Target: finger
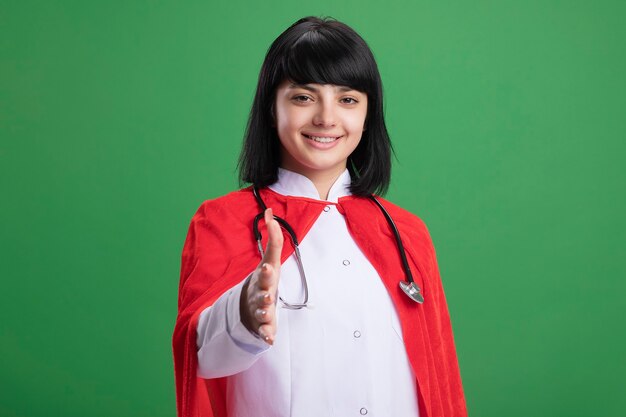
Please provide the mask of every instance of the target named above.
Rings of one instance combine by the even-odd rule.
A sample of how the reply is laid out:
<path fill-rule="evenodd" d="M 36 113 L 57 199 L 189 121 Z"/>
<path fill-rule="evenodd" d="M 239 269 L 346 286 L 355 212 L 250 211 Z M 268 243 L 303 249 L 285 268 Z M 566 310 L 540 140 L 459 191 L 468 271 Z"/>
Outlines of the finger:
<path fill-rule="evenodd" d="M 273 345 L 275 337 L 275 326 L 274 326 L 270 324 L 264 324 L 259 327 L 258 333 L 264 341 L 270 345 Z"/>
<path fill-rule="evenodd" d="M 263 291 L 257 295 L 257 303 L 261 308 L 270 306 L 274 304 L 274 298 L 271 293 L 266 291 Z"/>
<path fill-rule="evenodd" d="M 278 223 L 273 217 L 273 212 L 271 208 L 265 210 L 264 216 L 266 225 L 268 232 L 268 241 L 264 258 L 264 262 L 270 263 L 275 267 L 280 267 L 280 259 L 284 240 L 282 232 Z"/>
<path fill-rule="evenodd" d="M 264 324 L 272 322 L 274 318 L 274 313 L 273 309 L 269 308 L 258 308 L 255 312 L 255 317 L 259 323 L 260 324 Z"/>
<path fill-rule="evenodd" d="M 277 284 L 277 278 L 274 267 L 269 263 L 265 262 L 262 263 L 258 277 L 257 285 L 258 289 L 264 292 L 273 292 L 273 291 Z"/>

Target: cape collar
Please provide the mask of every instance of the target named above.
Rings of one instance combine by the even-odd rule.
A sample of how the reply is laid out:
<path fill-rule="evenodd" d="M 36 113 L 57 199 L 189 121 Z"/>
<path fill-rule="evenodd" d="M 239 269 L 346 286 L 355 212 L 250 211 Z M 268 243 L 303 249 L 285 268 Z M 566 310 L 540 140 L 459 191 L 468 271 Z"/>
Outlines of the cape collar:
<path fill-rule="evenodd" d="M 278 181 L 268 187 L 280 195 L 299 197 L 304 197 L 316 200 L 321 200 L 317 190 L 312 181 L 305 176 L 298 173 L 281 168 L 278 168 Z M 340 197 L 348 196 L 352 195 L 349 189 L 351 182 L 351 177 L 347 168 L 337 179 L 329 191 L 327 202 L 337 203 Z"/>

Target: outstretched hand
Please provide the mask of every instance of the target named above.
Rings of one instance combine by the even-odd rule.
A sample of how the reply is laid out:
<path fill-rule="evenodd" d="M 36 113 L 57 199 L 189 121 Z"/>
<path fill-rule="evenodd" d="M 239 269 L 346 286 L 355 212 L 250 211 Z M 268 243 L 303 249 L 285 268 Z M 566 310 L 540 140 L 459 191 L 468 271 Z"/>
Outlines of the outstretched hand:
<path fill-rule="evenodd" d="M 240 303 L 240 313 L 242 322 L 248 330 L 258 335 L 267 343 L 272 345 L 276 334 L 276 301 L 281 263 L 280 259 L 284 240 L 282 232 L 278 223 L 273 217 L 272 209 L 268 207 L 263 214 L 268 232 L 268 242 L 264 256 L 248 282 L 242 289 Z"/>

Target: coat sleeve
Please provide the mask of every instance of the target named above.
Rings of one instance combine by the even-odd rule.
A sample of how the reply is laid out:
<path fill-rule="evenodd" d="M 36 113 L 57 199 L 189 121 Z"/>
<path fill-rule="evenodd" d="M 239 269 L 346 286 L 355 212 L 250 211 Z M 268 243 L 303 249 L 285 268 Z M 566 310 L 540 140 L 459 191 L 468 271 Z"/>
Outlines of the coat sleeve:
<path fill-rule="evenodd" d="M 197 329 L 198 363 L 198 376 L 204 378 L 215 378 L 232 375 L 246 370 L 256 362 L 270 347 L 267 343 L 251 334 L 240 321 L 240 298 L 244 280 L 218 298 L 213 305 L 203 310 L 199 317 Z"/>

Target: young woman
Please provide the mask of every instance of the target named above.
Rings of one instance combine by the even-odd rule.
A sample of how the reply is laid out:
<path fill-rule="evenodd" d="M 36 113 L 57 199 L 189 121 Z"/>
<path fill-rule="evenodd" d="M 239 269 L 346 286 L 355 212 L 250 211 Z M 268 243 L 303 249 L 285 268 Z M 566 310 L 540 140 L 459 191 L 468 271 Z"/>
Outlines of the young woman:
<path fill-rule="evenodd" d="M 431 240 L 423 223 L 415 216 L 373 194 L 383 194 L 389 185 L 391 164 L 391 146 L 383 118 L 382 85 L 374 57 L 363 39 L 343 22 L 309 17 L 299 20 L 278 37 L 270 47 L 262 67 L 240 161 L 241 179 L 252 186 L 203 203 L 193 218 L 183 251 L 178 318 L 173 337 L 179 416 L 271 417 L 276 416 L 466 416 L 465 403 L 447 308 Z"/>

